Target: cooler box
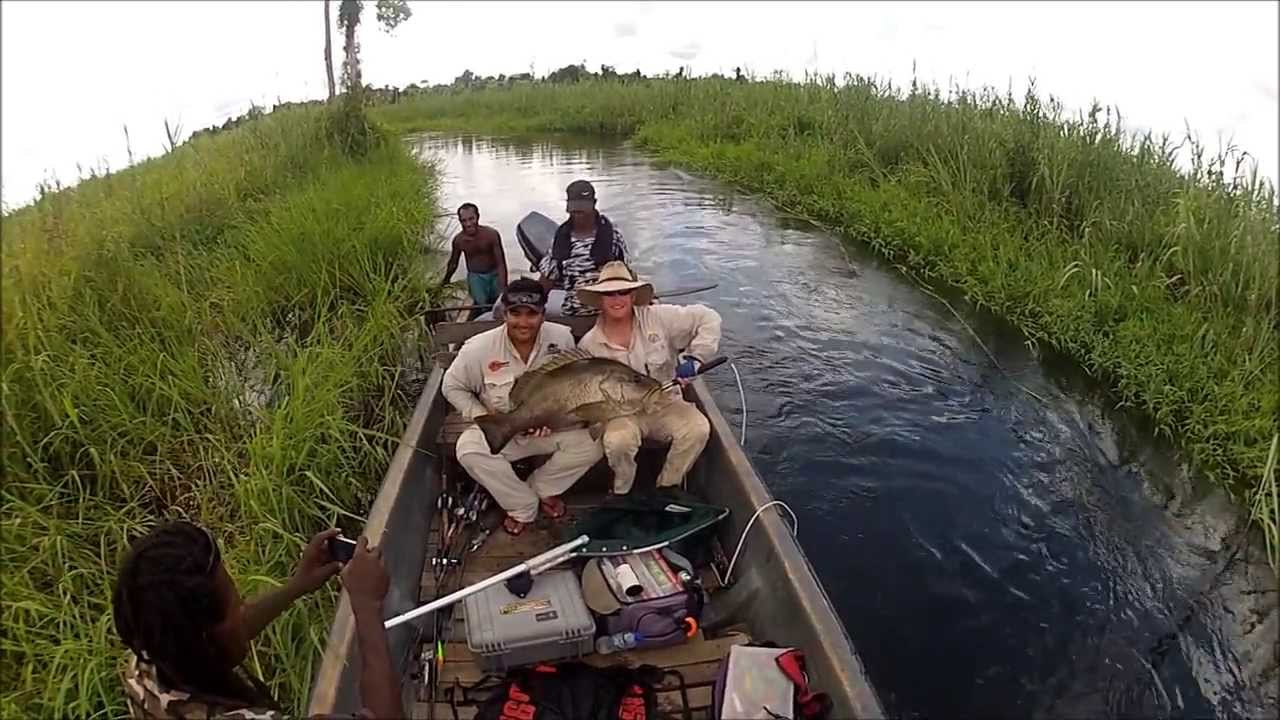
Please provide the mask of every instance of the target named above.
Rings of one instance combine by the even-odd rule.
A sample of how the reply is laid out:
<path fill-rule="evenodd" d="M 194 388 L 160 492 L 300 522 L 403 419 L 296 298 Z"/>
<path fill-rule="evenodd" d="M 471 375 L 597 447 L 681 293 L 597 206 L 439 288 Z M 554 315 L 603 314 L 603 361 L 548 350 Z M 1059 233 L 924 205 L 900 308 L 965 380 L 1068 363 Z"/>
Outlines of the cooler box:
<path fill-rule="evenodd" d="M 595 629 L 594 619 L 584 603 L 579 579 L 571 570 L 549 571 L 534 577 L 532 590 L 522 599 L 511 594 L 502 583 L 465 598 L 464 613 L 468 646 L 482 670 L 492 672 L 503 672 L 513 667 L 541 662 L 580 658 L 592 652 Z"/>

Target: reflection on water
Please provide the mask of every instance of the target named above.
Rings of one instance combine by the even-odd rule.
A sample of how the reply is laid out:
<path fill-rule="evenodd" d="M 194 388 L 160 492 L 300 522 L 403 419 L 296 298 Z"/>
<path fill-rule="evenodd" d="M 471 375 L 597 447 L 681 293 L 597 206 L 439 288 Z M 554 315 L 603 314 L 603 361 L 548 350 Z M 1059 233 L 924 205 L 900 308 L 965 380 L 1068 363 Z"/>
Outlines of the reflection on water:
<path fill-rule="evenodd" d="M 1181 548 L 1159 508 L 1142 494 L 1139 473 L 1101 446 L 1087 402 L 1062 391 L 1015 337 L 979 324 L 999 368 L 948 309 L 856 250 L 847 258 L 835 240 L 804 225 L 781 221 L 757 201 L 686 173 L 657 167 L 637 152 L 618 146 L 427 137 L 417 140 L 421 154 L 442 160 L 445 207 L 477 202 L 483 222 L 501 231 L 513 276 L 529 269 L 514 237 L 514 225 L 532 209 L 561 220 L 565 185 L 584 176 L 596 185 L 600 209 L 619 224 L 640 272 L 660 288 L 719 282 L 717 290 L 684 299 L 713 305 L 724 317 L 723 349 L 742 371 L 749 413 L 746 451 L 775 496 L 787 501 L 800 517 L 801 540 L 891 714 L 1018 716 L 1208 715 L 1230 707 L 1230 654 L 1212 631 L 1192 632 L 1156 653 L 1157 639 L 1168 632 L 1207 560 Z M 707 377 L 731 426 L 737 428 L 742 412 L 731 373 Z M 1040 403 L 1011 381 L 1011 376 L 1048 402 Z M 1202 688 L 1216 688 L 1212 704 Z"/>

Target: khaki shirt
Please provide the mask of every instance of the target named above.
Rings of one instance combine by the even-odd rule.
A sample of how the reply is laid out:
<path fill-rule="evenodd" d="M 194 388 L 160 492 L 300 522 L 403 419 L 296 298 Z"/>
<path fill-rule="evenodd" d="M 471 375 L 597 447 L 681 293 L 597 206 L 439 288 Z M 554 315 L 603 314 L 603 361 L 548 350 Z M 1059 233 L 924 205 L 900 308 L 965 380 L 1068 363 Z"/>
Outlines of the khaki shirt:
<path fill-rule="evenodd" d="M 442 390 L 447 400 L 468 420 L 492 412 L 506 412 L 510 410 L 509 394 L 517 378 L 528 370 L 561 351 L 574 349 L 574 340 L 569 327 L 553 322 L 544 322 L 527 364 L 522 360 L 510 342 L 505 326 L 500 326 L 468 338 L 443 377 Z"/>
<path fill-rule="evenodd" d="M 690 355 L 703 362 L 710 360 L 717 353 L 721 336 L 721 319 L 718 313 L 703 305 L 670 305 L 661 304 L 635 307 L 630 348 L 620 347 L 607 341 L 599 323 L 584 336 L 577 346 L 592 355 L 619 361 L 662 382 L 666 382 L 674 378 L 678 352 Z"/>

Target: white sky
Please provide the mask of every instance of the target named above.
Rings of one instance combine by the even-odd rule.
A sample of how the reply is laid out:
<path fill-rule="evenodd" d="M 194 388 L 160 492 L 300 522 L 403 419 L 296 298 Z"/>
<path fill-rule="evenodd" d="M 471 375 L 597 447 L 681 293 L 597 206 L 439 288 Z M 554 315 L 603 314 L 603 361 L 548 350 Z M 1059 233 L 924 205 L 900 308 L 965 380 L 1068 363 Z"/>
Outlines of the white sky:
<path fill-rule="evenodd" d="M 656 74 L 689 63 L 697 75 L 744 66 L 763 76 L 774 70 L 861 73 L 909 85 L 913 62 L 921 79 L 943 85 L 1012 87 L 1018 94 L 1033 75 L 1042 94 L 1053 93 L 1074 110 L 1095 99 L 1120 108 L 1129 127 L 1169 131 L 1177 141 L 1188 124 L 1213 151 L 1229 139 L 1258 158 L 1261 173 L 1280 180 L 1277 73 L 1280 2 L 1085 2 L 801 3 L 413 2 L 414 16 L 392 36 L 377 28 L 369 0 L 360 36 L 365 81 L 377 86 L 448 82 L 467 68 L 481 75 L 551 70 L 576 61 Z M 159 153 L 165 144 L 164 120 L 181 121 L 186 134 L 243 112 L 250 104 L 324 97 L 326 90 L 323 62 L 323 11 L 321 2 L 43 2 L 4 0 L 0 5 L 0 152 L 4 203 L 11 208 L 28 202 L 42 177 L 73 181 L 92 167 L 122 168 L 127 162 L 123 126 L 127 124 L 136 158 Z M 334 29 L 335 64 L 341 65 L 341 35 Z"/>

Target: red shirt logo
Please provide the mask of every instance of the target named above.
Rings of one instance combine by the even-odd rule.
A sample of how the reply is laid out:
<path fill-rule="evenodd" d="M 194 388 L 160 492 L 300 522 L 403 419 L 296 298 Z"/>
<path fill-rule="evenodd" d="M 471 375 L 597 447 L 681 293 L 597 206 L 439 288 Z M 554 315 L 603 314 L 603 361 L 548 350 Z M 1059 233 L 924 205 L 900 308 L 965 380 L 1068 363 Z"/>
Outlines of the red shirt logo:
<path fill-rule="evenodd" d="M 487 368 L 490 373 L 494 373 L 508 366 L 510 363 L 506 361 L 492 360 L 488 363 Z"/>

